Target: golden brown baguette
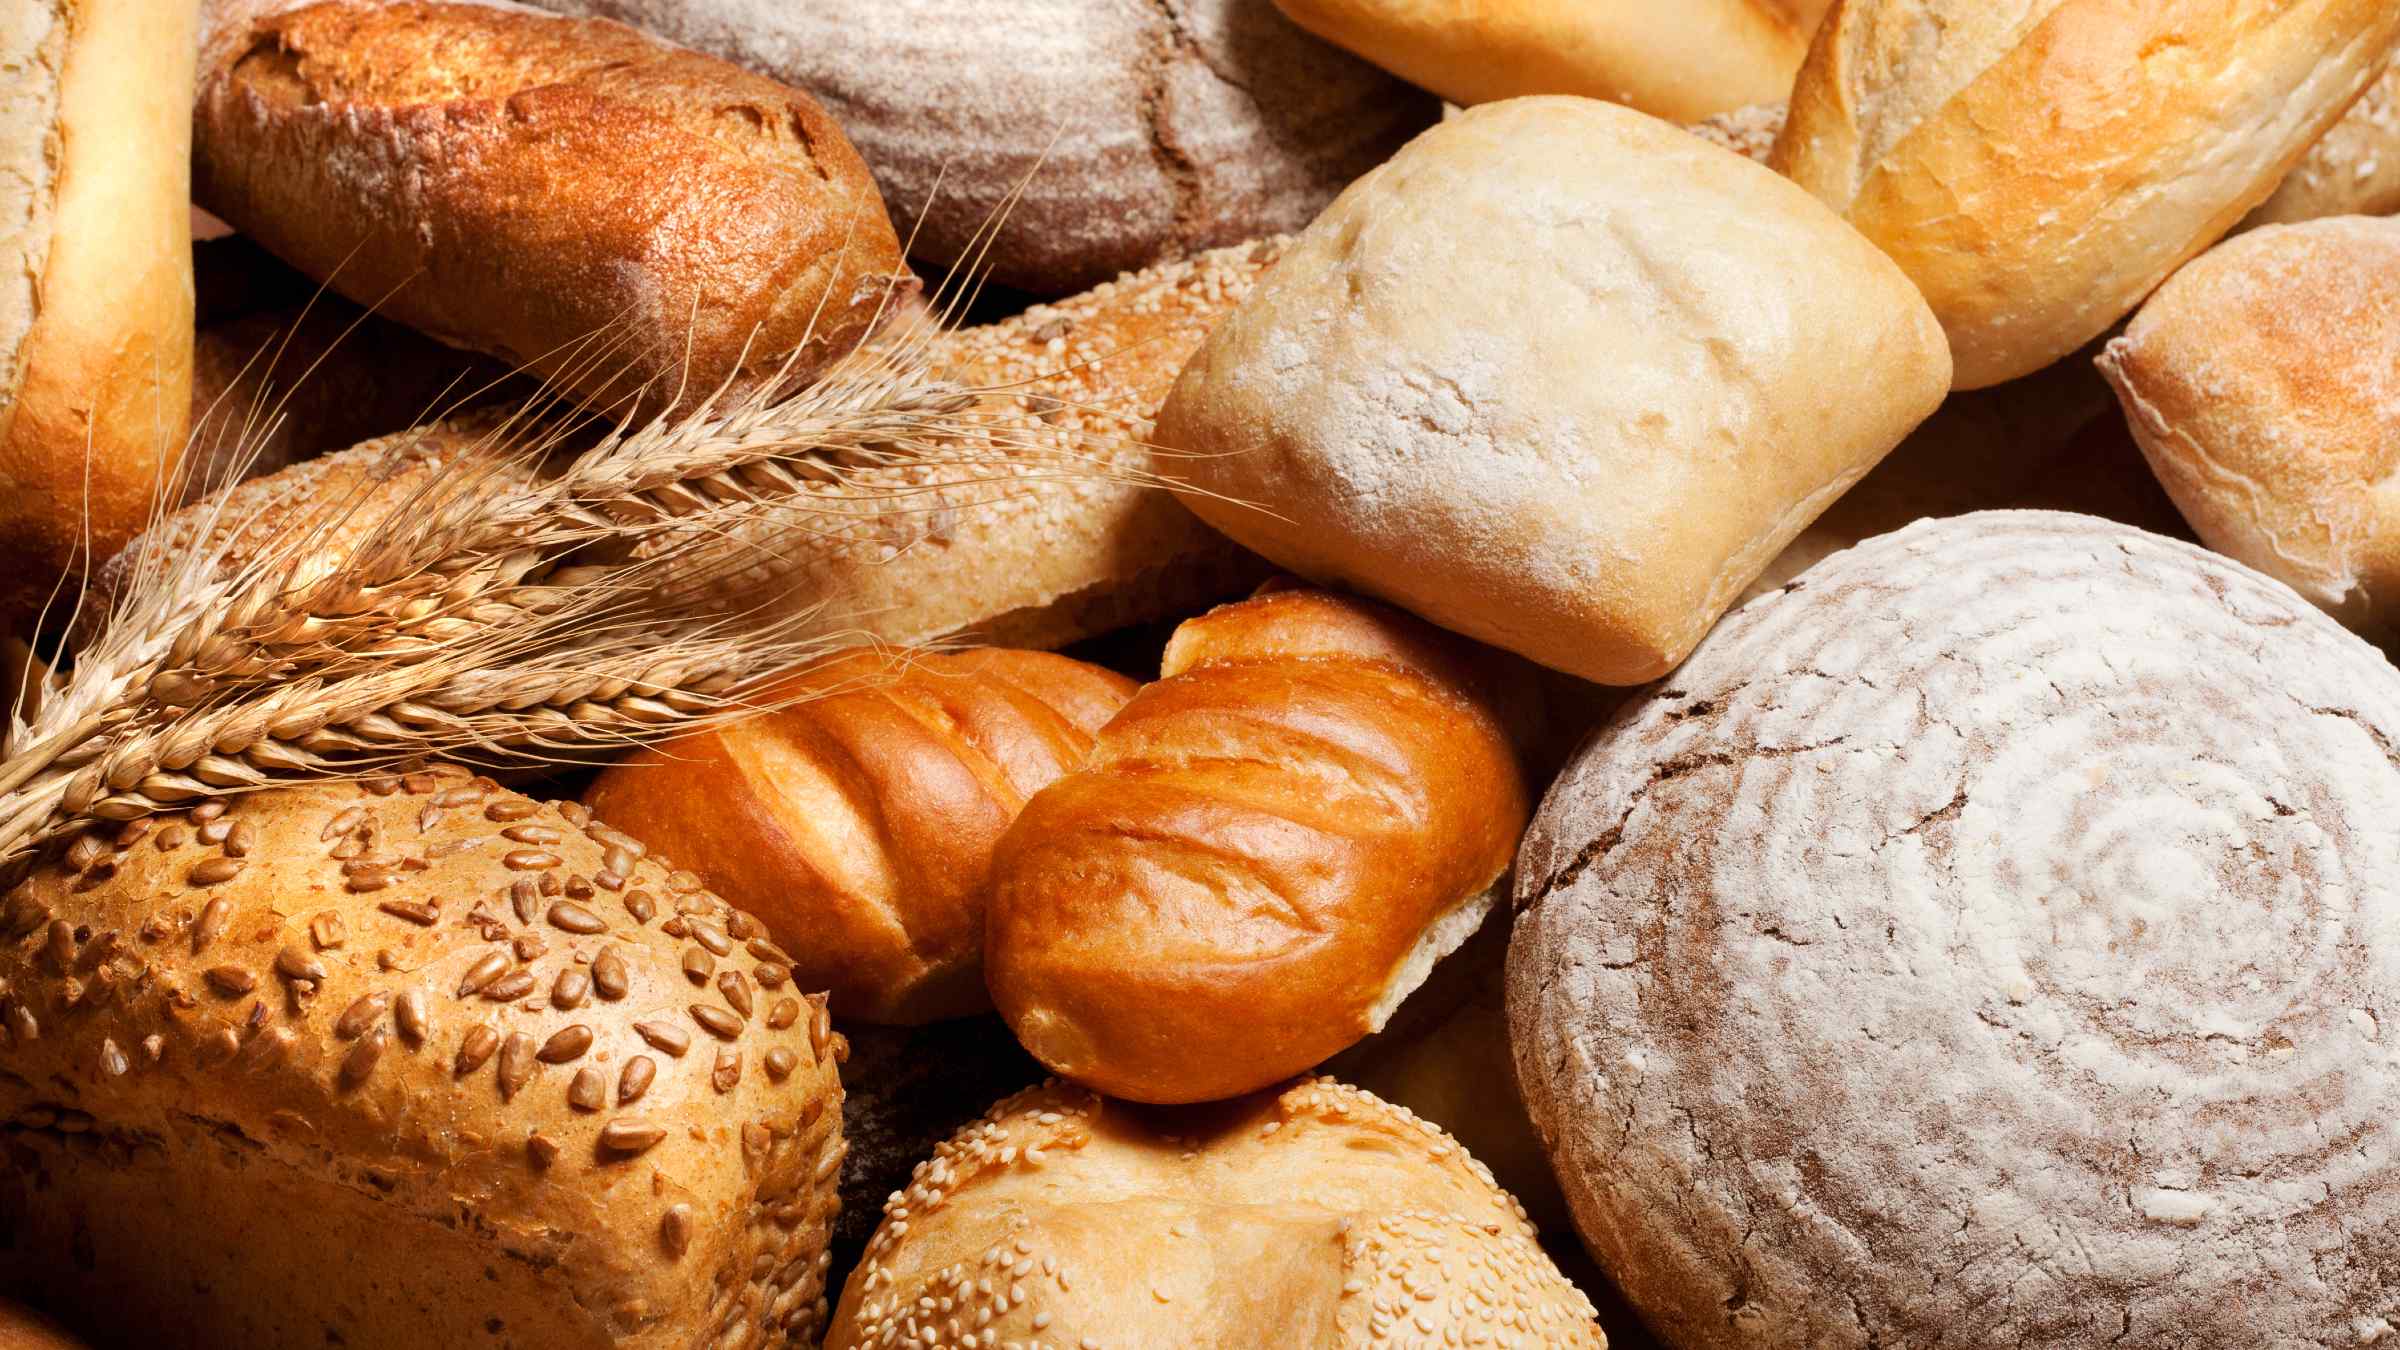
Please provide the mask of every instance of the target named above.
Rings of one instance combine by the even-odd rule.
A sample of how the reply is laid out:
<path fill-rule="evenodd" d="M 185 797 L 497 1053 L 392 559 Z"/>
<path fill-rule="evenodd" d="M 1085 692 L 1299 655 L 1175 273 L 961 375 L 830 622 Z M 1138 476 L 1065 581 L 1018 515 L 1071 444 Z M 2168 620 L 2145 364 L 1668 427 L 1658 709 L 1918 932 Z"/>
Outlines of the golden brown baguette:
<path fill-rule="evenodd" d="M 187 199 L 194 0 L 22 0 L 0 8 L 0 629 L 30 619 L 62 580 L 109 557 L 145 524 L 182 448 L 191 375 L 193 292 Z"/>
<path fill-rule="evenodd" d="M 11 1162 L 0 1188 L 0 1286 L 84 1309 L 117 1343 L 217 1347 L 657 1347 L 812 1344 L 824 1324 L 824 1254 L 840 1159 L 838 1037 L 755 922 L 569 803 L 546 806 L 451 768 L 397 778 L 272 789 L 82 837 L 0 900 L 0 1106 Z"/>
<path fill-rule="evenodd" d="M 1511 735 L 1530 710 L 1530 680 L 1516 663 L 1382 605 L 1321 591 L 1282 589 L 1221 608 L 1183 624 L 1168 645 L 1160 675 L 1101 730 L 1085 767 L 1036 794 L 999 842 L 985 964 L 994 1001 L 1028 1049 L 1061 1075 L 1139 1102 L 1191 1102 L 1239 1095 L 1315 1065 L 1379 1027 L 1434 963 L 1480 925 L 1529 813 L 1528 791 Z"/>
<path fill-rule="evenodd" d="M 804 700 L 768 714 L 639 751 L 601 774 L 584 798 L 600 817 L 693 870 L 726 898 L 757 915 L 796 959 L 795 978 L 805 988 L 831 990 L 834 1013 L 877 1023 L 916 1024 L 989 1010 L 981 964 L 992 849 L 1029 796 L 1081 764 L 1095 732 L 1134 694 L 1134 682 L 1095 666 L 1054 654 L 996 649 L 903 656 L 859 648 L 818 663 L 757 696 L 765 703 Z"/>
<path fill-rule="evenodd" d="M 489 353 L 552 378 L 592 404 L 613 407 L 636 391 L 650 409 L 733 377 L 769 373 L 794 352 L 798 374 L 809 374 L 857 343 L 906 266 L 867 169 L 833 121 L 806 94 L 613 23 L 465 1 L 215 0 L 204 41 L 193 160 L 199 202 L 320 282 L 451 344 Z"/>
<path fill-rule="evenodd" d="M 1477 1346 L 1493 1350 L 1605 1350 L 1592 1305 L 1544 1255 L 1522 1211 L 1472 1156 L 1432 1125 L 1357 1088 L 1316 1077 L 1204 1109 L 1144 1110 L 1056 1082 L 1006 1098 L 943 1145 L 891 1202 L 858 1272 L 846 1285 L 827 1350 L 968 1350 L 975 1346 L 1256 1347 L 1362 1350 L 1371 1347 Z"/>

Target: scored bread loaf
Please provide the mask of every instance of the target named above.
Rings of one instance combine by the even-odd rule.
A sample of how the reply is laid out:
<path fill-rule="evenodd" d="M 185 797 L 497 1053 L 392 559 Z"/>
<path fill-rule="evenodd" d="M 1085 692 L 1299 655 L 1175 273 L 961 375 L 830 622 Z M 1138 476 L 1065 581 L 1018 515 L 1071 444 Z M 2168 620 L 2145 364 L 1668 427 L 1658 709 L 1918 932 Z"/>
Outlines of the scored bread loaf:
<path fill-rule="evenodd" d="M 857 344 L 894 288 L 912 285 L 867 169 L 833 121 L 804 93 L 615 24 L 467 0 L 212 0 L 195 121 L 194 186 L 200 203 L 321 283 L 450 344 L 488 353 L 544 375 L 589 404 L 615 409 L 636 395 L 646 410 L 710 392 L 727 379 L 813 373 Z"/>
<path fill-rule="evenodd" d="M 1305 225 L 1341 188 L 1439 116 L 1439 101 L 1293 26 L 1265 0 L 1174 0 L 1174 4 L 1092 0 L 878 0 L 536 0 L 547 9 L 615 18 L 789 82 L 823 100 L 864 153 L 913 256 L 1047 297 L 1078 291 L 1132 268 Z"/>
<path fill-rule="evenodd" d="M 2132 4 L 2127 0 L 1841 0 L 1828 16 L 1797 79 L 1773 164 L 1838 211 L 1895 259 L 1923 292 L 1949 335 L 1958 388 L 1987 387 L 2050 365 L 2102 334 L 2171 273 L 2255 208 L 2381 73 L 2400 28 L 2400 7 L 2381 0 L 2245 0 Z"/>
<path fill-rule="evenodd" d="M 0 9 L 0 629 L 23 624 L 57 588 L 71 602 L 72 576 L 110 556 L 143 526 L 174 474 L 184 435 L 191 375 L 193 295 L 187 200 L 196 0 L 19 0 Z"/>
<path fill-rule="evenodd" d="M 2400 645 L 2400 219 L 2342 217 L 2261 228 L 2228 241 L 2186 266 L 2153 296 L 2099 360 L 2157 477 L 2203 542 L 2284 582 L 2349 626 L 2376 641 Z"/>
<path fill-rule="evenodd" d="M 2392 64 L 2333 128 L 2316 141 L 2271 195 L 2241 223 L 2242 230 L 2270 223 L 2291 223 L 2339 215 L 2387 215 L 2400 211 L 2400 64 Z"/>
<path fill-rule="evenodd" d="M 1315 1078 L 1206 1109 L 1144 1110 L 1057 1083 L 1008 1097 L 943 1145 L 892 1201 L 858 1272 L 846 1285 L 827 1350 L 967 1350 L 975 1346 L 1283 1347 L 1478 1346 L 1510 1350 L 1606 1350 L 1591 1302 L 1543 1255 L 1521 1210 L 1485 1169 L 1437 1128 L 1352 1086 Z"/>
<path fill-rule="evenodd" d="M 1530 806 L 1517 750 L 1535 717 L 1531 680 L 1518 664 L 1379 604 L 1319 591 L 1283 589 L 1220 608 L 1180 625 L 1162 657 L 1161 674 L 1100 730 L 1086 764 L 1033 796 L 1001 840 L 994 861 L 985 968 L 994 1001 L 1028 1050 L 1061 1075 L 1136 1102 L 1189 1102 L 1240 1095 L 1311 1067 L 1380 1027 L 1435 963 L 1481 925 Z"/>
<path fill-rule="evenodd" d="M 547 806 L 451 768 L 267 790 L 81 836 L 0 901 L 0 1120 L 8 1123 L 11 1166 L 0 1179 L 1 1286 L 72 1302 L 121 1339 L 206 1346 L 812 1346 L 824 1323 L 824 1253 L 841 1154 L 839 1056 L 823 999 L 792 987 L 789 961 L 756 923 L 571 803 Z"/>
<path fill-rule="evenodd" d="M 1681 0 L 1677 3 L 1592 3 L 1588 0 L 1491 0 L 1471 6 L 1427 4 L 1419 0 L 1275 0 L 1276 5 L 1297 24 L 1463 106 L 1528 95 L 1562 94 L 1602 98 L 1670 119 L 1689 120 L 1785 97 L 1828 0 Z"/>
<path fill-rule="evenodd" d="M 911 1025 L 989 1010 L 981 959 L 993 847 L 1029 796 L 1081 764 L 1094 734 L 1134 694 L 1134 682 L 1098 667 L 1055 654 L 998 649 L 903 655 L 859 648 L 832 656 L 751 696 L 779 710 L 636 751 L 598 776 L 583 800 L 600 817 L 691 869 L 718 892 L 758 917 L 795 957 L 795 979 L 803 988 L 828 990 L 837 1016 Z"/>

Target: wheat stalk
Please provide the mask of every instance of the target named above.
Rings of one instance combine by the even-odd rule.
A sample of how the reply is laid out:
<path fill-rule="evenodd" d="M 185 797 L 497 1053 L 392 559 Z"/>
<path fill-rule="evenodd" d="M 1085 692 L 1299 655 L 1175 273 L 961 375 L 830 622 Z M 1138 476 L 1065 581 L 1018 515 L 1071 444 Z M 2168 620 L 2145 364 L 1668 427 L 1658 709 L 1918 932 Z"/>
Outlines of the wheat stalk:
<path fill-rule="evenodd" d="M 527 405 L 490 427 L 490 453 L 454 461 L 350 546 L 327 547 L 358 503 L 337 504 L 235 559 L 235 541 L 176 554 L 152 530 L 105 625 L 29 720 L 11 719 L 0 771 L 0 863 L 20 867 L 43 844 L 95 821 L 125 820 L 295 778 L 368 774 L 437 756 L 519 766 L 657 737 L 755 710 L 758 682 L 839 645 L 808 610 L 720 612 L 709 606 L 754 561 L 722 541 L 762 519 L 800 531 L 913 509 L 906 496 L 1005 479 L 1125 474 L 1069 436 L 1039 435 L 988 411 L 994 392 L 936 379 L 919 338 L 863 349 L 799 392 L 719 390 L 686 414 L 607 429 L 554 474 L 530 468 L 574 432 L 573 423 Z M 847 492 L 858 469 L 895 464 L 938 469 L 917 487 Z"/>

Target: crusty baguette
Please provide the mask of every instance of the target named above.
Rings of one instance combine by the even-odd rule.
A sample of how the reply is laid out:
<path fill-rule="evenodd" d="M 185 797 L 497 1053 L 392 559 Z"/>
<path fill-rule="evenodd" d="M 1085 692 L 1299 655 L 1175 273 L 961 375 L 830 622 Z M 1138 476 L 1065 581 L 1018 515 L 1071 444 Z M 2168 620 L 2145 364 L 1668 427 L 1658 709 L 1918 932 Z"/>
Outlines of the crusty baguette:
<path fill-rule="evenodd" d="M 1318 1077 L 1208 1108 L 1148 1111 L 1055 1082 L 1005 1099 L 945 1143 L 891 1202 L 859 1271 L 846 1285 L 827 1350 L 967 1350 L 976 1346 L 1356 1350 L 1372 1347 L 1484 1347 L 1488 1350 L 1605 1350 L 1592 1305 L 1543 1254 L 1521 1210 L 1480 1164 L 1437 1128 L 1357 1088 Z"/>
<path fill-rule="evenodd" d="M 2400 650 L 2400 218 L 2339 217 L 2255 230 L 2226 242 L 2185 267 L 2154 295 L 2099 360 L 2158 479 L 2204 543 L 2286 583 L 2360 633 Z"/>
<path fill-rule="evenodd" d="M 2388 215 L 2400 211 L 2400 63 L 2394 63 L 2341 119 L 2310 148 L 2271 196 L 2242 222 L 2243 229 L 2274 223 L 2289 223 L 2340 215 Z"/>
<path fill-rule="evenodd" d="M 756 696 L 783 709 L 637 752 L 600 775 L 583 799 L 599 816 L 694 871 L 721 894 L 758 916 L 795 957 L 795 978 L 805 988 L 830 990 L 835 1014 L 884 1024 L 916 1024 L 989 1010 L 981 964 L 992 849 L 1029 796 L 1081 764 L 1096 731 L 1134 694 L 1134 682 L 1095 666 L 1049 653 L 992 649 L 908 656 L 858 648 L 818 663 Z"/>
<path fill-rule="evenodd" d="M 193 297 L 187 201 L 194 0 L 18 0 L 0 8 L 0 628 L 28 619 L 63 578 L 110 556 L 147 521 L 183 444 L 191 371 Z"/>
<path fill-rule="evenodd" d="M 1217 609 L 1178 628 L 1153 682 L 1101 730 L 1086 765 L 1034 796 L 1002 839 L 995 858 L 985 968 L 994 1001 L 1030 1052 L 1061 1074 L 1114 1095 L 1145 1102 L 1194 1102 L 1246 1093 L 1318 1063 L 1378 1028 L 1435 963 L 1481 924 L 1529 810 L 1528 788 L 1513 744 L 1532 695 L 1523 667 L 1382 605 L 1320 591 L 1284 589 Z"/>
<path fill-rule="evenodd" d="M 2400 7 L 2383 0 L 1841 0 L 1828 16 L 1795 85 L 1773 164 L 1831 205 L 1892 256 L 1920 287 L 1950 336 L 1958 388 L 1987 387 L 2055 363 L 2102 334 L 2170 274 L 2256 207 L 2380 74 L 2400 29 Z"/>
<path fill-rule="evenodd" d="M 194 184 L 199 202 L 320 282 L 451 344 L 489 353 L 552 378 L 591 404 L 614 409 L 636 392 L 649 410 L 791 361 L 806 376 L 857 344 L 906 268 L 866 167 L 825 112 L 801 92 L 612 23 L 463 0 L 212 0 L 195 121 Z"/>
<path fill-rule="evenodd" d="M 0 900 L 0 1106 L 11 1162 L 0 1188 L 0 1289 L 34 1289 L 83 1310 L 118 1343 L 194 1347 L 648 1347 L 813 1345 L 824 1321 L 824 1255 L 840 1158 L 838 1036 L 754 921 L 568 803 L 548 807 L 450 768 L 400 778 L 272 789 L 82 837 Z"/>

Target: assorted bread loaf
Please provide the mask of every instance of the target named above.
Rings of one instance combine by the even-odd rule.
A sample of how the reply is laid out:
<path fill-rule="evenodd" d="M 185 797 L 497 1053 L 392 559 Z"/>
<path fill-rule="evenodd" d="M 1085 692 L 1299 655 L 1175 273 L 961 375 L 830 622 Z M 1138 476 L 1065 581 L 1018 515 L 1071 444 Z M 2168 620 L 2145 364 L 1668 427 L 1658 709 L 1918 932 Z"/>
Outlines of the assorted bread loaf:
<path fill-rule="evenodd" d="M 841 1158 L 839 1056 L 822 996 L 793 986 L 790 960 L 755 921 L 569 803 L 546 805 L 453 769 L 259 792 L 81 837 L 0 900 L 8 1046 L 0 1086 L 12 1165 L 0 1181 L 1 1285 L 71 1305 L 114 1336 L 137 1343 L 171 1327 L 183 1345 L 637 1345 L 810 1343 L 825 1322 L 826 1243 Z"/>
<path fill-rule="evenodd" d="M 478 0 L 211 0 L 195 121 L 194 188 L 199 203 L 339 293 L 452 344 L 501 357 L 604 409 L 665 407 L 740 378 L 811 374 L 858 343 L 895 290 L 911 284 L 868 170 L 832 119 L 805 93 L 607 21 L 562 18 Z"/>
<path fill-rule="evenodd" d="M 838 654 L 758 693 L 761 703 L 791 705 L 780 711 L 637 752 L 601 774 L 583 799 L 598 816 L 694 870 L 712 889 L 757 916 L 794 957 L 793 977 L 801 988 L 829 991 L 835 1014 L 877 1023 L 919 1023 L 990 1010 L 981 965 L 995 845 L 1030 796 L 1081 767 L 1096 734 L 1134 694 L 1133 681 L 1091 665 L 1048 653 L 991 649 L 912 656 L 895 672 L 885 651 L 862 649 Z"/>
<path fill-rule="evenodd" d="M 1279 588 L 1184 623 L 1168 644 L 1159 675 L 1098 731 L 1086 762 L 1031 798 L 996 846 L 985 966 L 994 1002 L 1030 1052 L 1061 1075 L 1132 1101 L 1184 1103 L 1238 1096 L 1312 1067 L 1380 1027 L 1437 961 L 1482 925 L 1531 803 L 1516 747 L 1534 728 L 1531 683 L 1515 665 L 1389 608 L 1321 591 Z"/>
<path fill-rule="evenodd" d="M 72 606 L 74 578 L 121 548 L 149 520 L 156 500 L 173 487 L 190 391 L 193 294 L 187 210 L 195 0 L 21 0 L 0 16 L 0 626 L 21 627 L 56 596 L 58 613 Z"/>
<path fill-rule="evenodd" d="M 865 154 L 912 255 L 938 266 L 962 266 L 1041 296 L 1062 295 L 1182 254 L 1300 228 L 1350 181 L 1438 117 L 1439 101 L 1300 31 L 1262 0 L 1177 0 L 1172 4 L 1126 4 L 1111 0 L 891 0 L 868 6 L 837 0 L 537 0 L 544 8 L 616 18 L 767 73 L 821 99 Z"/>
<path fill-rule="evenodd" d="M 1198 489 L 1187 504 L 1237 541 L 1304 575 L 1364 589 L 1459 631 L 1591 681 L 1632 685 L 1668 671 L 1783 546 L 1935 409 L 1950 383 L 1950 363 L 1932 314 L 1900 269 L 1818 202 L 1763 167 L 1635 112 L 1588 100 L 1540 97 L 1478 107 L 1428 133 L 1353 187 L 1301 237 L 1186 367 L 1160 416 L 1158 469 Z"/>
<path fill-rule="evenodd" d="M 939 1148 L 896 1199 L 838 1309 L 827 1347 L 1019 1345 L 1302 1345 L 1346 1349 L 1383 1344 L 1604 1348 L 1590 1301 L 1556 1272 L 1515 1203 L 1441 1131 L 1353 1087 L 1318 1078 L 1208 1107 L 1150 1111 L 1056 1083 L 1006 1099 Z"/>
<path fill-rule="evenodd" d="M 2099 358 L 2145 456 L 2202 541 L 2285 582 L 2355 629 L 2386 642 L 2400 640 L 2400 221 L 2351 216 L 2261 228 L 2220 245 L 2171 278 Z"/>
<path fill-rule="evenodd" d="M 1830 11 L 1790 96 L 1790 117 L 1772 161 L 1886 251 L 1921 289 L 1948 333 L 1960 388 L 1980 388 L 2039 370 L 2101 335 L 2171 273 L 2265 201 L 2313 144 L 2381 74 L 2400 31 L 2400 9 L 2377 0 L 2248 0 L 2220 5 L 2140 4 L 2109 0 L 1845 0 Z"/>

